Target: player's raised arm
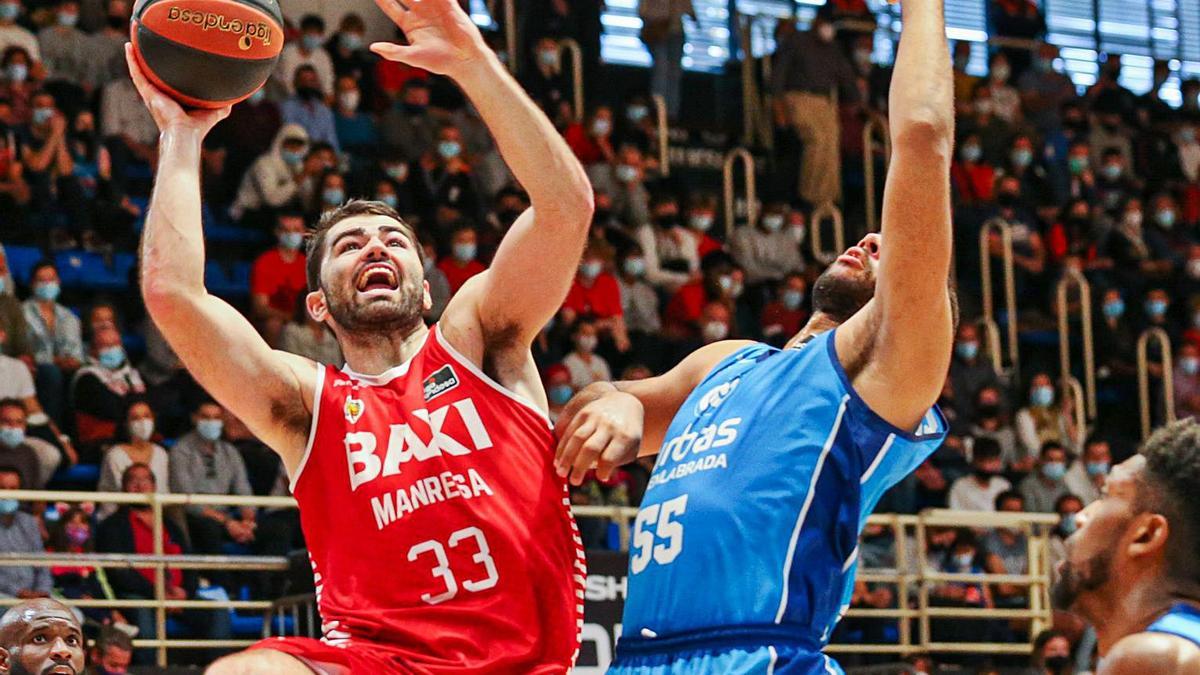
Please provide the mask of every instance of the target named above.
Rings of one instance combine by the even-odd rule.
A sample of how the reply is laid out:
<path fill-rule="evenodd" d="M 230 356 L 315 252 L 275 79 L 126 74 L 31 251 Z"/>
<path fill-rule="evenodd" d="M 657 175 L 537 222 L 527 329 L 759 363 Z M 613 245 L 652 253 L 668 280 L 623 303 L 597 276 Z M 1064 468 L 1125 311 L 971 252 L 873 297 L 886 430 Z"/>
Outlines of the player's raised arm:
<path fill-rule="evenodd" d="M 901 428 L 914 427 L 939 395 L 949 363 L 953 335 L 951 306 L 947 290 L 952 244 L 949 172 L 953 148 L 953 98 L 952 75 L 946 39 L 942 0 L 902 0 L 903 26 L 889 97 L 889 125 L 893 150 L 884 193 L 881 248 L 874 299 L 866 310 L 851 318 L 837 334 L 839 354 L 864 335 L 872 335 L 865 349 L 870 358 L 854 381 L 856 389 L 877 413 Z"/>
<path fill-rule="evenodd" d="M 281 454 L 290 471 L 297 465 L 305 443 L 310 415 L 308 408 L 315 382 L 316 366 L 301 358 L 274 352 L 240 313 L 220 299 L 207 293 L 204 284 L 204 244 L 202 234 L 200 191 L 200 152 L 204 136 L 229 110 L 187 112 L 148 82 L 126 47 L 132 78 L 160 129 L 160 153 L 155 187 L 142 239 L 141 260 L 141 288 L 148 313 L 197 382 L 250 427 L 253 432 Z"/>
<path fill-rule="evenodd" d="M 517 219 L 498 249 L 489 271 L 472 280 L 454 299 L 447 313 L 453 315 L 454 304 L 473 303 L 485 335 L 502 336 L 527 346 L 560 306 L 576 272 L 592 216 L 592 189 L 582 167 L 553 125 L 508 73 L 455 0 L 376 0 L 376 4 L 395 21 L 412 44 L 406 46 L 384 43 L 371 45 L 376 54 L 449 76 L 463 89 L 488 127 L 513 174 L 530 195 L 532 207 Z"/>

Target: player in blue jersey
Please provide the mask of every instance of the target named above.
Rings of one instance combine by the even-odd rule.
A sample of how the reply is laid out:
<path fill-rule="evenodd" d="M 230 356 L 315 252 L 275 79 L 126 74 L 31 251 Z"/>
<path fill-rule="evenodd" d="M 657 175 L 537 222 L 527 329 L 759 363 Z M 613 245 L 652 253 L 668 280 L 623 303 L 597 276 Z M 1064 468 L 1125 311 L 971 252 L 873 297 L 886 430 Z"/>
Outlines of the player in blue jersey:
<path fill-rule="evenodd" d="M 1067 552 L 1050 595 L 1056 607 L 1076 613 L 1095 625 L 1101 662 L 1097 675 L 1200 675 L 1200 490 L 1200 423 L 1188 418 L 1159 430 L 1146 441 L 1139 454 L 1112 469 L 1100 498 L 1076 515 L 1077 529 L 1066 541 Z"/>
<path fill-rule="evenodd" d="M 882 494 L 918 465 L 942 442 L 947 424 L 933 406 L 942 389 L 949 364 L 953 332 L 953 308 L 947 285 L 951 253 L 950 167 L 953 133 L 952 82 L 941 0 L 903 0 L 903 27 L 890 95 L 890 130 L 893 152 L 885 189 L 881 234 L 870 234 L 835 261 L 813 286 L 814 318 L 784 351 L 752 342 L 726 341 L 699 349 L 666 375 L 638 382 L 596 384 L 584 389 L 560 416 L 559 470 L 577 482 L 594 466 L 602 476 L 639 455 L 659 455 L 632 532 L 627 600 L 614 672 L 646 675 L 696 673 L 838 673 L 841 669 L 821 651 L 852 597 L 859 532 Z"/>

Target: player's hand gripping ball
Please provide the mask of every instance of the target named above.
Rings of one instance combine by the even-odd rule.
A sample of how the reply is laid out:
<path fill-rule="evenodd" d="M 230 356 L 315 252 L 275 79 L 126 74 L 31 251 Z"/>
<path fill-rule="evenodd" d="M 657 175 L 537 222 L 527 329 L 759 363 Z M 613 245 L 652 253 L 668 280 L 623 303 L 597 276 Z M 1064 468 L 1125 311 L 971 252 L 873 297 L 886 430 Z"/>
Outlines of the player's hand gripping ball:
<path fill-rule="evenodd" d="M 246 98 L 263 85 L 275 67 L 283 46 L 283 22 L 278 0 L 138 0 L 133 9 L 131 25 L 131 39 L 135 59 L 151 83 L 183 105 L 195 108 L 216 109 L 231 105 Z"/>

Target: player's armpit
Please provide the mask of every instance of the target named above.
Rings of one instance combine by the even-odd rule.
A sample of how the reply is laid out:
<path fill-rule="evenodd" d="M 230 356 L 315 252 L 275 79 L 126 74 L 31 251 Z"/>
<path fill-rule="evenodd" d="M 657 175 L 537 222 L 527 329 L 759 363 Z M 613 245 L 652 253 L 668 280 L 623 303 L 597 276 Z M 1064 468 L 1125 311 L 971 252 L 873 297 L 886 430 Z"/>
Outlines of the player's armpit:
<path fill-rule="evenodd" d="M 1117 642 L 1101 662 L 1097 675 L 1142 675 L 1149 672 L 1158 675 L 1200 675 L 1200 648 L 1183 638 L 1168 634 L 1143 632 L 1128 636 Z"/>

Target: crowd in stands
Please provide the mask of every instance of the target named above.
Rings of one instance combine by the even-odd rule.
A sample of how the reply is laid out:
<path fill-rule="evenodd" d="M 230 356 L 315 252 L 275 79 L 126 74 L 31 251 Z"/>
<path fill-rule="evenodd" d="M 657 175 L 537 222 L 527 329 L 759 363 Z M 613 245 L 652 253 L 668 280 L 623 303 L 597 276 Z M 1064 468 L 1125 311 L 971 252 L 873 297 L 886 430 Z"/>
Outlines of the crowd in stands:
<path fill-rule="evenodd" d="M 985 77 L 967 73 L 971 44 L 953 45 L 958 142 L 952 171 L 958 292 L 964 314 L 940 405 L 952 428 L 944 446 L 884 498 L 879 511 L 913 513 L 929 507 L 1058 513 L 1054 550 L 1074 528 L 1072 516 L 1099 496 L 1106 472 L 1137 446 L 1135 341 L 1146 328 L 1161 328 L 1171 338 L 1177 415 L 1200 415 L 1200 80 L 1181 82 L 1182 107 L 1169 106 L 1159 93 L 1172 74 L 1168 62 L 1156 62 L 1152 90 L 1139 96 L 1122 86 L 1120 57 L 1108 55 L 1095 84 L 1081 91 L 1064 73 L 1055 45 L 993 51 Z M 109 491 L 285 495 L 287 482 L 271 451 L 197 387 L 142 310 L 137 295 L 135 250 L 155 165 L 157 131 L 125 71 L 123 49 L 131 8 L 127 0 L 0 0 L 0 488 L 86 487 Z M 595 188 L 595 220 L 578 273 L 559 314 L 538 337 L 533 348 L 555 416 L 577 390 L 595 381 L 652 377 L 703 344 L 736 337 L 782 344 L 805 324 L 810 313 L 809 288 L 822 268 L 805 246 L 812 208 L 830 201 L 861 215 L 862 126 L 871 114 L 885 114 L 891 67 L 873 62 L 871 38 L 836 28 L 844 19 L 873 20 L 864 3 L 839 0 L 820 10 L 807 31 L 780 24 L 773 80 L 777 145 L 766 172 L 787 177 L 769 182 L 757 220 L 723 232 L 718 192 L 663 177 L 651 98 L 641 90 L 575 112 L 558 39 L 584 41 L 590 72 L 599 56 L 571 3 L 549 1 L 531 31 L 519 78 L 583 162 Z M 471 104 L 446 80 L 369 54 L 363 17 L 349 12 L 333 28 L 312 14 L 291 25 L 276 75 L 212 131 L 202 156 L 209 286 L 244 310 L 271 345 L 324 362 L 340 363 L 338 344 L 305 310 L 305 229 L 324 210 L 352 198 L 377 199 L 393 207 L 419 231 L 433 300 L 431 323 L 465 281 L 486 269 L 505 231 L 528 205 Z M 0 551 L 150 551 L 153 545 L 144 510 L 136 506 L 83 511 L 55 506 L 33 514 L 0 500 Z M 301 545 L 295 515 L 192 506 L 167 528 L 165 546 L 175 551 L 281 553 Z M 1020 332 L 1021 373 L 996 372 L 980 326 L 980 228 L 997 217 L 1011 225 L 1017 293 Z M 1100 413 L 1083 429 L 1058 374 L 1055 288 L 1063 276 L 1078 271 L 1090 282 Z M 929 531 L 936 569 L 1020 573 L 1029 568 L 1023 532 Z M 24 597 L 51 592 L 133 598 L 149 595 L 149 569 L 92 579 L 88 571 L 2 569 L 0 594 Z M 576 504 L 637 505 L 653 462 L 644 460 L 572 492 Z M 675 60 L 691 2 L 643 3 L 653 53 Z M 1023 607 L 1024 588 L 949 583 L 934 594 L 935 604 Z M 1032 2 L 998 0 L 991 20 L 1014 37 L 1037 38 L 1041 21 Z M 891 531 L 867 528 L 863 564 L 887 566 Z M 652 82 L 677 119 L 680 73 L 663 65 Z M 197 597 L 212 580 L 171 572 L 170 597 Z M 880 585 L 860 584 L 855 606 L 889 607 L 898 601 Z M 590 548 L 615 546 L 606 522 L 584 519 L 580 526 Z M 227 636 L 230 627 L 178 616 L 197 633 Z M 987 241 L 997 288 L 1001 288 L 1000 239 Z M 154 627 L 129 611 L 96 620 Z M 1083 316 L 1077 301 L 1068 308 L 1075 335 Z M 997 639 L 1015 638 L 1006 624 L 994 626 Z M 1162 377 L 1161 354 L 1153 354 L 1151 375 Z"/>

